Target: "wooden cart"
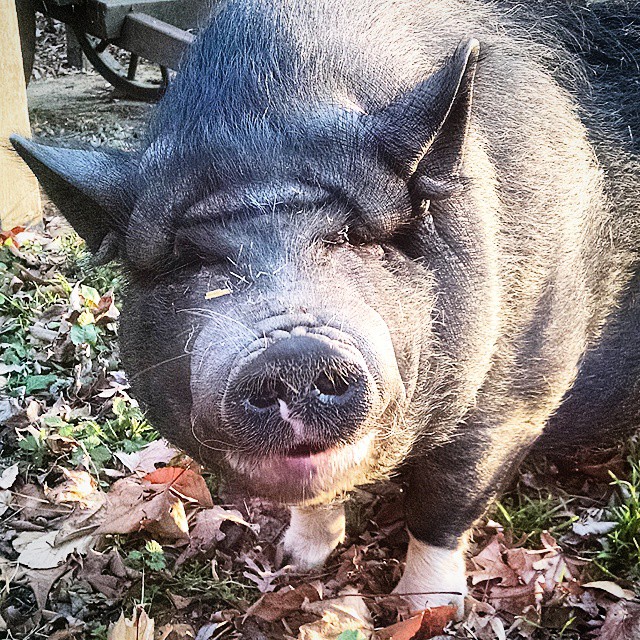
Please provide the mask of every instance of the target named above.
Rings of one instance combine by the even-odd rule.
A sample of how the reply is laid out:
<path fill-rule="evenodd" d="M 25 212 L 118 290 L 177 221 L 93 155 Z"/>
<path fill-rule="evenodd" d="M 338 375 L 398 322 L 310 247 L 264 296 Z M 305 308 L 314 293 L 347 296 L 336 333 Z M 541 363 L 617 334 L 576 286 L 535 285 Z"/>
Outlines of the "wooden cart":
<path fill-rule="evenodd" d="M 71 27 L 84 53 L 91 64 L 107 81 L 131 98 L 153 100 L 160 96 L 168 84 L 171 70 L 176 69 L 183 54 L 194 38 L 193 33 L 207 18 L 211 8 L 211 0 L 16 0 L 25 74 L 28 80 L 32 70 L 35 47 L 35 17 L 36 11 L 65 23 Z M 140 65 L 141 60 L 153 62 L 156 68 L 156 74 L 149 74 L 149 65 Z"/>

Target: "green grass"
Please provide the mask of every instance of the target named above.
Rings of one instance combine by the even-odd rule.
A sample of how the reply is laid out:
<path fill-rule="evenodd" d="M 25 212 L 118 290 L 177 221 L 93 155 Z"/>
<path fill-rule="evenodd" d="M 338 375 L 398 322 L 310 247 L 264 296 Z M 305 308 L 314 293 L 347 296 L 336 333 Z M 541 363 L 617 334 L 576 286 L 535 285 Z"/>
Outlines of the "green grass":
<path fill-rule="evenodd" d="M 501 524 L 507 532 L 511 533 L 515 539 L 526 538 L 525 546 L 539 545 L 541 532 L 547 531 L 555 537 L 569 529 L 577 517 L 566 514 L 570 499 L 547 492 L 539 492 L 533 496 L 528 495 L 519 490 L 516 490 L 495 503 L 495 508 L 491 515 L 493 519 Z"/>
<path fill-rule="evenodd" d="M 238 569 L 234 566 L 232 571 L 225 571 L 217 566 L 215 559 L 193 559 L 176 568 L 175 563 L 182 548 L 175 548 L 172 544 L 165 548 L 157 540 L 146 540 L 142 533 L 137 535 L 118 535 L 108 536 L 109 544 L 117 549 L 127 566 L 141 573 L 141 582 L 130 591 L 128 605 L 144 604 L 150 616 L 160 615 L 167 610 L 167 606 L 173 607 L 169 594 L 190 598 L 199 603 L 206 603 L 212 607 L 225 608 L 232 606 L 241 600 L 254 601 L 259 594 L 256 585 L 242 575 L 242 569 Z"/>
<path fill-rule="evenodd" d="M 258 593 L 257 587 L 239 574 L 223 575 L 219 568 L 217 580 L 213 574 L 211 561 L 191 561 L 184 565 L 168 580 L 163 584 L 166 590 L 184 597 L 193 597 L 210 600 L 212 603 L 223 606 L 236 604 L 239 600 L 249 600 L 254 599 Z"/>
<path fill-rule="evenodd" d="M 240 601 L 254 601 L 259 594 L 256 586 L 242 576 L 240 572 L 223 573 L 219 568 L 215 574 L 213 560 L 191 560 L 176 569 L 167 568 L 168 559 L 156 541 L 146 542 L 144 549 L 138 553 L 130 552 L 125 560 L 126 564 L 143 572 L 141 581 L 128 595 L 129 605 L 143 604 L 150 616 L 160 618 L 174 606 L 168 594 L 192 599 L 200 610 L 203 603 L 215 609 L 232 607 Z"/>
<path fill-rule="evenodd" d="M 631 447 L 636 450 L 628 457 L 630 468 L 629 478 L 625 480 L 614 477 L 613 484 L 616 488 L 615 504 L 608 510 L 607 519 L 617 523 L 616 528 L 608 534 L 604 543 L 604 548 L 597 556 L 597 564 L 609 574 L 613 576 L 633 580 L 640 580 L 640 464 L 637 447 Z"/>

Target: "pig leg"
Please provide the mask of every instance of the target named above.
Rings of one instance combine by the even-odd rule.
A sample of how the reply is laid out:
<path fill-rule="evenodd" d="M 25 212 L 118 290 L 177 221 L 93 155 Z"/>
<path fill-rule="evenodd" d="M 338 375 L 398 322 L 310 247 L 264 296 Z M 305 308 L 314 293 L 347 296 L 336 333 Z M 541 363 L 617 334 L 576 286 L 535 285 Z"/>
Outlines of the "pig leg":
<path fill-rule="evenodd" d="M 406 567 L 401 579 L 394 590 L 396 594 L 402 596 L 412 610 L 417 611 L 425 608 L 451 604 L 458 608 L 457 617 L 462 618 L 464 611 L 464 601 L 467 591 L 464 556 L 465 546 L 463 542 L 453 549 L 432 545 L 418 540 L 409 531 L 409 542 L 406 559 Z"/>
<path fill-rule="evenodd" d="M 310 507 L 292 507 L 290 525 L 284 537 L 283 546 L 286 559 L 300 569 L 305 570 L 322 565 L 336 546 L 344 540 L 345 534 L 345 517 L 343 503 Z"/>
<path fill-rule="evenodd" d="M 402 596 L 414 610 L 451 603 L 458 607 L 458 614 L 462 616 L 465 595 L 467 591 L 464 556 L 467 534 L 476 520 L 482 516 L 488 505 L 518 465 L 532 440 L 526 437 L 509 442 L 506 436 L 508 428 L 497 433 L 484 431 L 479 427 L 474 431 L 470 429 L 467 438 L 430 452 L 413 463 L 407 471 L 407 481 L 405 505 L 407 527 L 410 535 L 405 571 L 394 592 Z"/>

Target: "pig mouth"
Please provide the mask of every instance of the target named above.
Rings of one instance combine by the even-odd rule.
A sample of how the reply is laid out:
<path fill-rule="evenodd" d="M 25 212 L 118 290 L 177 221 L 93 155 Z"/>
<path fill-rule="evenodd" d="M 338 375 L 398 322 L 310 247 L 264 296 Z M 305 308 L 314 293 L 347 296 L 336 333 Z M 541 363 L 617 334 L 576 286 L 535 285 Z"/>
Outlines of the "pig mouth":
<path fill-rule="evenodd" d="M 305 446 L 298 446 L 283 454 L 264 456 L 249 456 L 237 453 L 227 453 L 226 459 L 230 467 L 240 478 L 247 488 L 259 495 L 290 504 L 311 504 L 324 501 L 350 490 L 362 482 L 372 462 L 376 431 L 371 431 L 353 443 L 340 445 L 319 451 Z"/>

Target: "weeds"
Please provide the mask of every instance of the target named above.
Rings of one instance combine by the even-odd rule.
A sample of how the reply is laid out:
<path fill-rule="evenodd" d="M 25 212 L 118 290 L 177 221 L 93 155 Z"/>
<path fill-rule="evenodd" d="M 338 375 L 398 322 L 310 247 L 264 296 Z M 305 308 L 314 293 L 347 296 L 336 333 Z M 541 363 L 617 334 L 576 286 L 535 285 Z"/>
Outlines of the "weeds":
<path fill-rule="evenodd" d="M 567 530 L 578 517 L 569 514 L 567 510 L 570 500 L 548 493 L 544 494 L 539 492 L 537 496 L 532 497 L 519 490 L 503 497 L 501 501 L 496 501 L 493 518 L 517 539 L 526 538 L 525 546 L 539 544 L 541 532 L 546 531 L 555 536 Z"/>
<path fill-rule="evenodd" d="M 604 543 L 604 548 L 597 556 L 598 564 L 608 573 L 617 576 L 634 580 L 640 580 L 640 462 L 635 451 L 628 459 L 630 470 L 628 480 L 624 480 L 614 477 L 613 485 L 617 488 L 617 504 L 611 507 L 608 512 L 608 519 L 617 523 L 616 528 L 608 534 Z"/>
<path fill-rule="evenodd" d="M 167 569 L 167 560 L 162 546 L 156 540 L 150 540 L 146 542 L 143 550 L 131 550 L 126 557 L 125 561 L 128 565 L 137 570 L 149 569 L 153 571 L 161 571 Z"/>
<path fill-rule="evenodd" d="M 118 397 L 113 400 L 110 414 L 101 420 L 71 415 L 65 419 L 60 416 L 44 416 L 41 421 L 42 426 L 38 428 L 31 425 L 22 430 L 17 429 L 18 447 L 9 457 L 28 466 L 39 468 L 52 463 L 74 467 L 88 462 L 90 467 L 98 474 L 107 464 L 115 464 L 114 454 L 117 450 L 129 453 L 139 450 L 158 437 L 157 433 L 145 419 L 136 402 L 129 398 Z"/>

